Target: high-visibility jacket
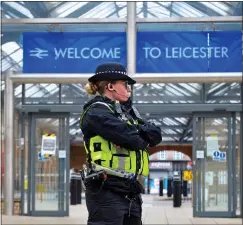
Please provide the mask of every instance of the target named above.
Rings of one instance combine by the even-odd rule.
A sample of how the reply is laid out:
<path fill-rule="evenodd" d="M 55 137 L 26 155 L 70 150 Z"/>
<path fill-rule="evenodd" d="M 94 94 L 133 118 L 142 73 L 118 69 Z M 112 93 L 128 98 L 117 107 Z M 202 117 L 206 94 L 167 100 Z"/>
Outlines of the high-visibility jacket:
<path fill-rule="evenodd" d="M 124 177 L 131 176 L 139 174 L 144 176 L 148 176 L 149 172 L 149 156 L 146 149 L 142 149 L 138 151 L 131 150 L 120 147 L 98 135 L 92 137 L 85 141 L 84 146 L 92 165 L 95 166 L 104 168 L 107 172 L 111 171 L 117 172 L 124 175 Z M 80 118 L 80 124 L 84 116 L 91 107 L 96 104 L 101 104 L 106 106 L 111 112 L 115 114 L 115 111 L 112 105 L 108 104 L 104 102 L 96 102 L 87 107 L 86 109 L 82 114 Z M 136 125 L 137 121 L 133 120 L 133 124 L 128 120 L 123 113 L 120 118 L 122 119 L 132 126 Z"/>

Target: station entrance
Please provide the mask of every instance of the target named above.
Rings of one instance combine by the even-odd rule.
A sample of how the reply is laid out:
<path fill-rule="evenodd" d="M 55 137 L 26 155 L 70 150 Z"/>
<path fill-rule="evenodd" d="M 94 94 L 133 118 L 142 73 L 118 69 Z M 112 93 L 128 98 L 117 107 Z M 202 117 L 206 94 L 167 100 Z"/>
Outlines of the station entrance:
<path fill-rule="evenodd" d="M 24 150 L 21 172 L 21 178 L 27 177 L 28 185 L 26 189 L 26 179 L 22 179 L 22 207 L 23 214 L 34 216 L 68 216 L 69 212 L 69 181 L 70 147 L 69 124 L 69 113 L 39 112 L 25 112 L 23 117 L 24 135 L 26 138 L 27 145 Z M 239 184 L 239 171 L 236 170 L 239 163 L 239 157 L 237 149 L 239 148 L 236 134 L 238 134 L 236 113 L 232 112 L 226 113 L 212 113 L 192 113 L 193 150 L 192 154 L 193 166 L 193 206 L 193 216 L 198 217 L 235 217 L 239 212 L 240 195 Z M 39 155 L 42 142 L 42 136 L 45 134 L 55 134 L 57 142 L 56 150 L 56 154 L 41 160 Z M 221 121 L 220 125 L 214 121 Z M 79 151 L 85 151 L 81 147 Z M 222 156 L 219 154 L 226 154 Z"/>
<path fill-rule="evenodd" d="M 234 217 L 241 216 L 241 207 L 240 202 L 242 190 L 241 182 L 240 165 L 242 165 L 242 155 L 240 145 L 240 138 L 241 104 L 187 104 L 182 106 L 178 104 L 159 104 L 159 110 L 154 106 L 154 115 L 159 120 L 165 121 L 165 118 L 172 117 L 176 118 L 175 120 L 180 121 L 180 117 L 189 118 L 185 124 L 186 128 L 183 132 L 185 143 L 188 144 L 187 139 L 191 139 L 192 149 L 193 175 L 193 197 L 192 208 L 194 217 Z M 61 105 L 55 104 L 43 105 L 23 104 L 20 109 L 21 135 L 20 135 L 24 145 L 21 157 L 21 177 L 20 181 L 21 185 L 21 214 L 32 216 L 69 216 L 70 194 L 69 186 L 70 156 L 71 141 L 70 136 L 70 117 L 76 116 L 78 118 L 82 109 L 82 105 Z M 43 135 L 54 134 L 56 138 L 56 149 L 55 154 L 48 158 L 48 156 L 40 159 L 39 151 L 43 143 Z M 13 96 L 11 89 L 12 81 L 20 79 L 21 75 L 11 75 L 7 78 L 6 85 L 6 92 Z M 139 104 L 135 104 L 142 115 L 146 117 L 147 106 Z M 167 134 L 162 134 L 164 143 L 169 144 L 165 137 L 176 137 L 176 134 Z M 53 78 L 48 81 L 54 83 L 62 79 L 61 77 Z M 47 82 L 47 77 L 43 82 L 40 78 L 35 80 L 35 83 Z M 5 119 L 10 118 L 13 113 L 5 114 Z M 8 105 L 7 112 L 15 110 Z M 10 124 L 6 120 L 7 126 L 14 128 L 14 126 Z M 63 84 L 67 83 L 67 79 L 63 77 Z M 80 151 L 84 151 L 81 145 L 80 146 Z M 179 144 L 183 147 L 183 140 Z M 171 125 L 178 129 L 177 125 Z M 7 136 L 9 131 L 5 131 Z M 78 79 L 74 82 L 80 82 Z"/>

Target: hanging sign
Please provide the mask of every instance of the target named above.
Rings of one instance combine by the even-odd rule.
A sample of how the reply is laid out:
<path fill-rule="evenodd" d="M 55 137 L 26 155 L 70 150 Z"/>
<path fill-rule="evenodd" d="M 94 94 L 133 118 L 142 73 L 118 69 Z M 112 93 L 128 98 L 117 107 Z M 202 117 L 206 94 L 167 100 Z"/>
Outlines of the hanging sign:
<path fill-rule="evenodd" d="M 150 32 L 140 31 L 137 34 L 137 55 L 136 59 L 137 63 L 137 73 L 196 73 L 219 72 L 242 72 L 242 31 L 225 31 L 203 32 L 196 31 L 188 32 L 174 32 L 154 31 Z"/>
<path fill-rule="evenodd" d="M 23 32 L 23 72 L 26 73 L 95 73 L 95 70 L 98 65 L 105 62 L 119 62 L 126 66 L 126 61 L 127 57 L 126 52 L 126 32 Z"/>

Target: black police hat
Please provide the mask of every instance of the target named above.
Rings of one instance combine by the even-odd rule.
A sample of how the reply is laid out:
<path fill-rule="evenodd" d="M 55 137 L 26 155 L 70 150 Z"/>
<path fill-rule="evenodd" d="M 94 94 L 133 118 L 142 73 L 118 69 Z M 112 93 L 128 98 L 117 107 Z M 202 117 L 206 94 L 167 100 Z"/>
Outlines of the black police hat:
<path fill-rule="evenodd" d="M 108 62 L 110 63 L 105 63 L 100 65 L 96 68 L 95 75 L 94 75 L 88 79 L 89 82 L 106 81 L 112 81 L 121 80 L 128 81 L 128 84 L 134 84 L 137 82 L 130 77 L 129 77 L 125 68 L 122 64 L 113 62 Z"/>

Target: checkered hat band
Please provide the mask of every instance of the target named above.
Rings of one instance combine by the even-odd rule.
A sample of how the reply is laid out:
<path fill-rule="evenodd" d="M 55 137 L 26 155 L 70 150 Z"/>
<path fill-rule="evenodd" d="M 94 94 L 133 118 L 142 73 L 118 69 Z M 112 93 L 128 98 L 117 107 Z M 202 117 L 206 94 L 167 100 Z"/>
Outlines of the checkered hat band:
<path fill-rule="evenodd" d="M 108 70 L 108 71 L 97 72 L 96 74 L 122 74 L 126 75 L 128 74 L 124 71 L 112 71 Z"/>

